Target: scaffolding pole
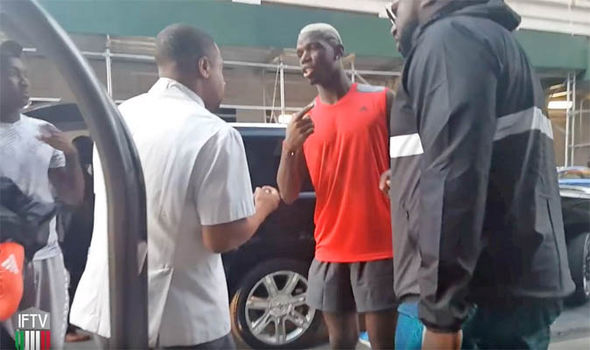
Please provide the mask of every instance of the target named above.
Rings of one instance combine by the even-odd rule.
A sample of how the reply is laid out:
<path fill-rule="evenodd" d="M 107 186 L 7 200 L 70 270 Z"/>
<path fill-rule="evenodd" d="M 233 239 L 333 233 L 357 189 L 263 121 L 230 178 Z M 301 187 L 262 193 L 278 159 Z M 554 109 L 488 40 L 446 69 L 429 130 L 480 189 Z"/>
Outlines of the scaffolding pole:
<path fill-rule="evenodd" d="M 569 166 L 569 148 L 570 142 L 569 144 L 570 130 L 570 116 L 571 107 L 568 105 L 571 100 L 571 73 L 568 73 L 566 83 L 566 87 L 568 107 L 566 111 L 566 119 L 565 138 L 564 147 L 565 145 L 564 156 L 564 167 Z"/>
<path fill-rule="evenodd" d="M 576 109 L 576 74 L 571 74 L 573 75 L 572 88 L 572 104 L 571 115 L 572 121 L 571 125 L 572 129 L 571 131 L 570 152 L 570 160 L 569 164 L 574 166 L 575 160 L 575 153 L 576 131 L 576 114 L 577 116 Z"/>
<path fill-rule="evenodd" d="M 113 96 L 112 72 L 112 55 L 110 47 L 111 47 L 111 41 L 110 36 L 108 33 L 106 36 L 106 48 L 104 54 L 106 70 L 107 90 L 107 92 L 112 99 Z"/>
<path fill-rule="evenodd" d="M 281 114 L 286 114 L 285 103 L 285 87 L 284 64 L 282 58 L 281 58 L 279 67 L 280 73 L 280 92 L 281 110 Z"/>

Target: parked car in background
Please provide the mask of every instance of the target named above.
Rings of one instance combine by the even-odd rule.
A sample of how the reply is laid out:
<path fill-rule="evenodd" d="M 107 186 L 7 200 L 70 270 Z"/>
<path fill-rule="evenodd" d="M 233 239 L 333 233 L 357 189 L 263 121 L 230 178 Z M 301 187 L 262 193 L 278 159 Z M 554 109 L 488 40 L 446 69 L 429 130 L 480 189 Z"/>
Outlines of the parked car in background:
<path fill-rule="evenodd" d="M 223 259 L 231 296 L 231 316 L 234 334 L 253 348 L 288 348 L 305 347 L 313 341 L 321 323 L 321 318 L 318 312 L 308 307 L 305 303 L 307 287 L 307 273 L 314 254 L 315 243 L 313 238 L 314 224 L 315 194 L 311 185 L 308 181 L 304 187 L 299 199 L 291 206 L 281 205 L 277 211 L 270 216 L 251 240 L 235 251 L 224 255 Z M 231 124 L 241 133 L 244 143 L 253 187 L 268 184 L 276 187 L 276 176 L 280 162 L 282 142 L 285 136 L 285 126 L 276 124 L 237 124 Z"/>
<path fill-rule="evenodd" d="M 562 208 L 568 253 L 569 267 L 576 286 L 576 291 L 566 300 L 572 304 L 580 304 L 586 302 L 590 299 L 590 187 L 566 185 L 560 183 L 560 193 L 562 201 Z"/>
<path fill-rule="evenodd" d="M 590 168 L 581 166 L 574 166 L 572 167 L 562 167 L 558 168 L 558 173 L 559 181 L 560 185 L 581 186 L 586 187 L 590 187 Z"/>
<path fill-rule="evenodd" d="M 311 185 L 307 181 L 299 199 L 291 206 L 281 205 L 261 226 L 253 238 L 240 248 L 222 255 L 229 289 L 232 327 L 234 335 L 254 349 L 267 348 L 282 349 L 305 348 L 315 339 L 322 322 L 320 313 L 306 305 L 307 273 L 314 254 L 314 222 L 315 194 Z M 285 135 L 285 126 L 278 124 L 247 124 L 233 123 L 234 127 L 239 131 L 243 139 L 253 188 L 264 185 L 276 186 L 276 176 L 280 160 L 282 142 Z M 51 122 L 73 139 L 89 135 L 77 105 L 70 103 L 54 103 L 30 107 L 24 114 Z"/>

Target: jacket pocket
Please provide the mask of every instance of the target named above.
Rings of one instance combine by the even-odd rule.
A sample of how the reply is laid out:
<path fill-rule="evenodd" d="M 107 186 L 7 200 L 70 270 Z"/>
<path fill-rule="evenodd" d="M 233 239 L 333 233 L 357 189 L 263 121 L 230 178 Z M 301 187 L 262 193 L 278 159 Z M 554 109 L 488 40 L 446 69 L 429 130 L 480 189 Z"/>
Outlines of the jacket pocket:
<path fill-rule="evenodd" d="M 535 200 L 536 211 L 535 214 L 534 240 L 527 242 L 527 246 L 523 247 L 523 261 L 530 263 L 530 266 L 525 266 L 522 277 L 529 280 L 530 286 L 538 292 L 548 292 L 558 287 L 560 282 L 560 258 L 556 238 L 563 229 L 556 226 L 561 217 L 561 213 L 553 213 L 556 207 L 551 205 L 554 199 L 541 195 L 536 195 Z"/>

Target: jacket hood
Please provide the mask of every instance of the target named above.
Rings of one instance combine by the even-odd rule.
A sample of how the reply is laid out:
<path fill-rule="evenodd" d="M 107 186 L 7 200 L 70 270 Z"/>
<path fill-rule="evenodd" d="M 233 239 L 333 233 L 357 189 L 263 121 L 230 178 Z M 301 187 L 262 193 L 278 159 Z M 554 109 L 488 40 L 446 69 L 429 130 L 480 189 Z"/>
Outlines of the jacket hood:
<path fill-rule="evenodd" d="M 412 48 L 409 55 L 413 52 L 416 46 L 418 39 L 430 25 L 437 21 L 448 17 L 457 16 L 467 16 L 485 18 L 493 21 L 510 31 L 516 29 L 520 23 L 521 17 L 502 0 L 455 0 L 442 7 L 432 15 L 432 17 L 418 28 L 414 33 L 412 39 Z"/>
<path fill-rule="evenodd" d="M 459 15 L 485 18 L 495 22 L 507 29 L 507 30 L 512 31 L 517 28 L 522 18 L 503 1 L 505 0 L 472 0 L 468 1 L 453 1 L 447 8 L 443 8 L 440 18 L 453 15 Z"/>

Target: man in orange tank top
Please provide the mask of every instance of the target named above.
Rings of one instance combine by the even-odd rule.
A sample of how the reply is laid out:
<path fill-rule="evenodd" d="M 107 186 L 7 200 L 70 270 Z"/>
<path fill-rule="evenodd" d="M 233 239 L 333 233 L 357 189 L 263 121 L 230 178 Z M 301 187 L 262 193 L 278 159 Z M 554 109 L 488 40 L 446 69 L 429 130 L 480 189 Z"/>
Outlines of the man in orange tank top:
<path fill-rule="evenodd" d="M 332 26 L 325 24 L 311 24 L 302 29 L 298 37 L 297 50 L 304 78 L 317 87 L 318 95 L 312 104 L 293 117 L 287 129 L 277 180 L 282 198 L 288 205 L 298 198 L 304 178 L 309 174 L 316 193 L 315 228 L 316 253 L 309 271 L 307 301 L 309 305 L 322 311 L 328 328 L 332 348 L 341 349 L 355 348 L 358 336 L 357 313 L 364 314 L 372 349 L 393 349 L 396 314 L 393 287 L 392 238 L 389 199 L 378 190 L 379 175 L 389 167 L 387 122 L 393 99 L 392 93 L 385 88 L 353 84 L 345 73 L 341 60 L 345 51 L 339 34 Z"/>

